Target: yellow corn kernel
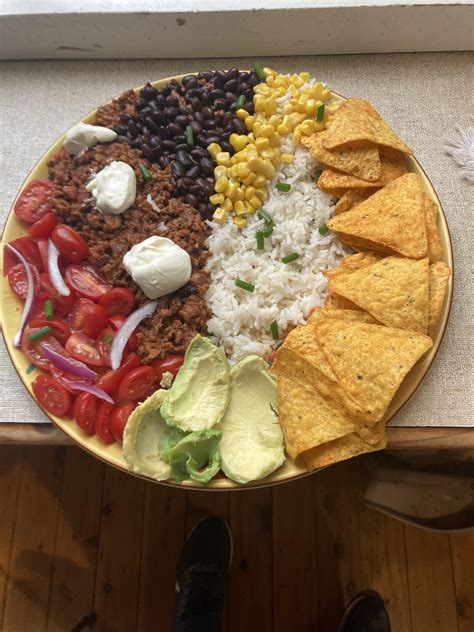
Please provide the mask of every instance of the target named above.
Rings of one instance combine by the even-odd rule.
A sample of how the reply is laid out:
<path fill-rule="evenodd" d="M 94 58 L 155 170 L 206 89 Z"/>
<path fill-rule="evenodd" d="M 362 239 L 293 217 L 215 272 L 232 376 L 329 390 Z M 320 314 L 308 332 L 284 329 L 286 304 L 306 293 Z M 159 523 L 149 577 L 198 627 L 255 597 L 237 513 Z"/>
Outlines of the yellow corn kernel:
<path fill-rule="evenodd" d="M 276 133 L 275 133 L 269 138 L 270 146 L 273 147 L 278 147 L 280 143 L 280 136 Z"/>
<path fill-rule="evenodd" d="M 231 134 L 229 141 L 231 145 L 232 145 L 236 152 L 243 150 L 248 143 L 248 137 L 245 135 Z"/>
<path fill-rule="evenodd" d="M 243 201 L 245 199 L 244 196 L 245 195 L 243 187 L 239 186 L 237 189 L 236 195 L 235 196 L 235 200 L 239 201 Z"/>
<path fill-rule="evenodd" d="M 262 126 L 261 130 L 259 135 L 264 137 L 269 138 L 274 132 L 275 131 L 273 126 L 267 124 L 267 125 Z"/>
<path fill-rule="evenodd" d="M 254 98 L 254 106 L 255 112 L 264 112 L 265 110 L 265 100 L 263 97 L 257 96 L 255 97 Z"/>
<path fill-rule="evenodd" d="M 291 163 L 294 161 L 295 157 L 293 154 L 283 153 L 281 155 L 281 161 L 287 163 Z"/>
<path fill-rule="evenodd" d="M 302 86 L 305 83 L 303 79 L 301 79 L 298 75 L 294 74 L 293 74 L 290 79 L 291 84 L 298 88 Z"/>
<path fill-rule="evenodd" d="M 297 125 L 301 123 L 304 119 L 304 115 L 298 112 L 294 112 L 283 118 L 283 124 L 286 125 L 292 129 Z"/>
<path fill-rule="evenodd" d="M 259 172 L 263 169 L 264 165 L 263 160 L 259 157 L 255 157 L 257 158 L 250 158 L 248 162 L 248 168 L 254 172 Z"/>
<path fill-rule="evenodd" d="M 269 87 L 274 88 L 275 84 L 275 81 L 273 76 L 269 76 L 268 78 L 267 76 L 266 82 Z"/>
<path fill-rule="evenodd" d="M 316 112 L 317 108 L 317 104 L 315 99 L 311 98 L 306 101 L 305 106 L 305 112 L 310 115 L 314 115 Z"/>
<path fill-rule="evenodd" d="M 218 193 L 223 193 L 228 185 L 228 181 L 227 177 L 223 176 L 219 176 L 221 177 L 218 177 L 215 183 L 215 191 Z"/>
<path fill-rule="evenodd" d="M 267 79 L 267 82 L 269 77 L 275 77 L 278 75 L 277 71 L 273 69 L 270 67 L 265 67 L 264 66 L 263 71 Z"/>
<path fill-rule="evenodd" d="M 224 211 L 229 212 L 232 210 L 234 205 L 233 204 L 232 200 L 230 198 L 226 197 L 224 201 L 221 205 L 221 207 Z"/>
<path fill-rule="evenodd" d="M 253 124 L 252 129 L 252 133 L 256 136 L 258 136 L 263 126 L 261 122 L 257 121 Z"/>
<path fill-rule="evenodd" d="M 257 209 L 260 208 L 261 204 L 261 202 L 258 196 L 254 195 L 248 201 L 250 205 L 251 205 L 253 209 Z"/>
<path fill-rule="evenodd" d="M 316 132 L 321 131 L 325 128 L 325 126 L 324 122 L 316 122 L 315 120 L 314 127 L 315 125 L 315 130 Z"/>
<path fill-rule="evenodd" d="M 235 156 L 235 153 L 230 159 L 230 163 L 232 166 L 237 164 L 238 160 Z"/>
<path fill-rule="evenodd" d="M 339 106 L 338 104 L 332 104 L 330 105 L 326 105 L 325 108 L 325 113 L 329 114 L 327 115 L 331 115 L 333 114 L 338 110 Z"/>
<path fill-rule="evenodd" d="M 224 223 L 226 221 L 228 214 L 223 208 L 218 208 L 214 211 L 213 216 L 213 220 L 220 224 Z"/>
<path fill-rule="evenodd" d="M 254 144 L 249 144 L 246 149 L 247 153 L 247 159 L 248 161 L 254 158 L 258 157 L 258 152 Z"/>
<path fill-rule="evenodd" d="M 291 131 L 290 128 L 283 124 L 281 124 L 277 126 L 277 133 L 282 136 L 286 135 Z"/>
<path fill-rule="evenodd" d="M 301 132 L 299 129 L 295 129 L 295 130 L 293 133 L 291 141 L 293 146 L 295 146 L 300 142 L 301 138 Z"/>
<path fill-rule="evenodd" d="M 300 78 L 303 79 L 304 82 L 306 82 L 310 80 L 311 76 L 309 72 L 300 72 L 299 75 Z"/>
<path fill-rule="evenodd" d="M 274 92 L 273 96 L 274 98 L 278 98 L 284 96 L 286 93 L 286 89 L 282 87 L 278 87 Z"/>
<path fill-rule="evenodd" d="M 217 206 L 221 204 L 224 200 L 225 199 L 224 194 L 220 193 L 215 193 L 217 194 L 214 194 L 209 197 L 209 201 L 213 204 Z"/>
<path fill-rule="evenodd" d="M 268 192 L 266 188 L 262 188 L 257 190 L 256 191 L 256 195 L 263 203 L 268 197 Z"/>
<path fill-rule="evenodd" d="M 242 184 L 248 186 L 252 184 L 257 176 L 256 175 L 255 173 L 251 172 L 247 175 L 249 176 L 242 180 Z"/>
<path fill-rule="evenodd" d="M 238 178 L 238 163 L 237 163 L 233 165 L 232 166 L 230 169 L 230 176 L 233 178 Z"/>
<path fill-rule="evenodd" d="M 247 186 L 245 189 L 245 199 L 248 200 L 255 195 L 255 188 L 252 186 Z"/>
<path fill-rule="evenodd" d="M 277 110 L 277 106 L 273 98 L 269 97 L 265 99 L 265 111 L 268 117 L 275 114 Z"/>
<path fill-rule="evenodd" d="M 308 98 L 308 97 L 306 94 L 302 93 L 299 97 L 297 103 L 298 106 L 303 106 L 303 110 Z"/>
<path fill-rule="evenodd" d="M 292 103 L 286 103 L 283 107 L 282 109 L 283 115 L 287 115 L 291 114 L 294 110 L 294 107 L 290 104 Z M 284 122 L 283 124 L 285 124 Z"/>
<path fill-rule="evenodd" d="M 249 143 L 249 144 L 253 144 L 255 141 L 255 136 L 251 131 L 247 136 Z"/>
<path fill-rule="evenodd" d="M 248 164 L 244 163 L 239 163 L 237 167 L 237 171 L 239 179 L 242 180 L 246 178 L 249 175 L 250 171 Z"/>
<path fill-rule="evenodd" d="M 266 186 L 267 184 L 267 179 L 262 175 L 257 175 L 254 179 L 253 183 L 252 183 L 256 190 Z M 262 163 L 263 165 L 263 160 Z"/>
<path fill-rule="evenodd" d="M 247 224 L 247 221 L 245 217 L 239 216 L 233 218 L 233 223 L 240 229 L 244 228 Z"/>
<path fill-rule="evenodd" d="M 261 151 L 260 156 L 263 160 L 268 159 L 271 161 L 274 158 L 276 154 L 274 150 L 270 147 L 267 148 Z"/>
<path fill-rule="evenodd" d="M 278 125 L 281 124 L 281 119 L 280 117 L 276 115 L 272 115 L 268 120 L 268 124 L 274 126 L 272 127 L 277 128 Z"/>
<path fill-rule="evenodd" d="M 287 88 L 289 84 L 289 78 L 283 75 L 278 75 L 275 79 L 275 85 L 278 87 L 282 87 Z"/>
<path fill-rule="evenodd" d="M 221 148 L 219 144 L 215 143 L 212 143 L 207 146 L 207 150 L 214 159 L 216 158 L 217 154 L 221 152 Z"/>
<path fill-rule="evenodd" d="M 248 116 L 248 112 L 245 109 L 241 108 L 236 111 L 236 115 L 239 119 L 244 120 Z"/>
<path fill-rule="evenodd" d="M 255 121 L 255 117 L 251 115 L 247 115 L 244 121 L 244 122 L 247 129 L 248 130 L 250 131 L 252 128 Z"/>
<path fill-rule="evenodd" d="M 324 86 L 321 82 L 317 82 L 313 87 L 313 91 L 315 98 L 320 98 L 322 93 L 324 90 L 325 89 Z"/>
<path fill-rule="evenodd" d="M 220 176 L 225 176 L 227 171 L 226 167 L 224 166 L 216 166 L 214 169 L 214 176 L 217 180 Z"/>
<path fill-rule="evenodd" d="M 307 135 L 312 134 L 315 130 L 315 121 L 311 120 L 306 120 L 298 126 L 298 128 L 303 134 Z"/>
<path fill-rule="evenodd" d="M 243 201 L 245 212 L 246 214 L 251 213 L 255 210 L 254 209 L 250 204 L 249 201 L 245 200 Z"/>
<path fill-rule="evenodd" d="M 264 165 L 262 170 L 262 174 L 269 180 L 271 180 L 275 174 L 275 169 L 273 165 L 269 159 L 266 159 L 263 161 Z"/>
<path fill-rule="evenodd" d="M 274 167 L 276 168 L 281 163 L 281 159 L 280 158 L 278 155 L 275 155 L 271 161 Z"/>
<path fill-rule="evenodd" d="M 247 212 L 243 201 L 239 200 L 235 202 L 234 206 L 234 210 L 237 215 L 241 215 Z"/>
<path fill-rule="evenodd" d="M 255 143 L 255 147 L 259 153 L 266 148 L 270 146 L 270 142 L 268 138 L 262 137 L 260 137 L 256 139 Z"/>
<path fill-rule="evenodd" d="M 215 159 L 218 165 L 229 166 L 230 164 L 230 156 L 229 152 L 219 152 L 215 157 Z"/>
<path fill-rule="evenodd" d="M 229 181 L 228 185 L 225 191 L 225 196 L 231 199 L 233 199 L 235 196 L 237 192 L 238 185 L 237 184 L 234 180 L 230 180 L 232 181 Z"/>
<path fill-rule="evenodd" d="M 321 95 L 321 99 L 324 101 L 328 100 L 330 98 L 331 94 L 330 90 L 326 88 L 322 91 Z"/>

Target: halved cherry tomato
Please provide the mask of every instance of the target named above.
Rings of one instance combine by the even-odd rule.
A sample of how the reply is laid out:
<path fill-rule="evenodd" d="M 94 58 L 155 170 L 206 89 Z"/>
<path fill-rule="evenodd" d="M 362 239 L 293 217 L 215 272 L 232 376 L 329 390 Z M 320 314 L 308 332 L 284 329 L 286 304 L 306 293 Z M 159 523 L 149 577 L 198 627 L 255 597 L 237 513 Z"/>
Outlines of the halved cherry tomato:
<path fill-rule="evenodd" d="M 66 278 L 69 285 L 80 296 L 96 301 L 112 287 L 101 277 L 99 272 L 96 267 L 88 263 L 82 263 L 80 264 L 72 264 L 67 267 L 66 272 Z"/>
<path fill-rule="evenodd" d="M 132 312 L 135 302 L 135 296 L 129 289 L 116 287 L 118 288 L 113 288 L 106 292 L 99 300 L 100 303 L 109 315 L 110 316 L 120 315 L 127 316 Z"/>
<path fill-rule="evenodd" d="M 173 376 L 175 378 L 184 361 L 184 356 L 176 355 L 171 355 L 162 360 L 156 360 L 150 364 L 156 374 L 158 383 L 162 381 L 165 372 L 170 372 Z"/>
<path fill-rule="evenodd" d="M 60 295 L 52 285 L 49 275 L 45 273 L 40 274 L 41 285 L 44 291 L 53 302 L 53 308 L 54 314 L 63 317 L 68 315 L 76 301 L 76 295 L 72 290 L 69 296 Z"/>
<path fill-rule="evenodd" d="M 35 241 L 29 237 L 20 237 L 10 242 L 10 245 L 22 254 L 29 264 L 36 267 L 40 273 L 43 269 L 43 262 L 37 245 Z M 8 248 L 4 248 L 4 275 L 6 276 L 12 267 L 13 267 L 19 263 L 18 259 L 15 254 L 11 252 Z"/>
<path fill-rule="evenodd" d="M 104 365 L 111 366 L 110 355 L 111 347 L 115 333 L 111 328 L 106 328 L 101 331 L 97 337 L 97 347 L 101 355 L 102 360 Z"/>
<path fill-rule="evenodd" d="M 126 320 L 126 316 L 116 315 L 109 318 L 109 322 L 111 326 L 114 331 L 118 331 Z M 129 336 L 127 343 L 127 348 L 131 351 L 136 351 L 138 344 L 137 335 L 136 331 Z"/>
<path fill-rule="evenodd" d="M 91 338 L 95 338 L 108 324 L 108 317 L 106 312 L 103 307 L 87 299 L 79 298 L 74 305 L 68 317 L 68 322 L 72 331 L 81 331 Z"/>
<path fill-rule="evenodd" d="M 44 375 L 39 375 L 32 383 L 33 392 L 38 402 L 46 411 L 56 415 L 63 415 L 68 411 L 70 404 L 70 398 L 68 393 L 64 387 L 52 377 Z"/>
<path fill-rule="evenodd" d="M 99 405 L 97 398 L 93 395 L 89 393 L 81 393 L 76 399 L 74 407 L 74 419 L 79 426 L 86 434 L 93 435 L 95 432 L 95 421 Z"/>
<path fill-rule="evenodd" d="M 32 224 L 28 230 L 28 234 L 35 239 L 42 238 L 46 238 L 50 236 L 53 230 L 57 224 L 57 217 L 52 211 L 48 212 L 42 217 L 33 224 Z"/>
<path fill-rule="evenodd" d="M 99 406 L 95 421 L 95 431 L 99 438 L 106 444 L 110 444 L 115 442 L 115 438 L 110 429 L 112 413 L 114 409 L 114 405 L 104 400 Z"/>
<path fill-rule="evenodd" d="M 100 376 L 96 382 L 96 385 L 108 393 L 111 394 L 117 389 L 120 383 L 127 373 L 140 366 L 141 362 L 139 356 L 133 353 L 131 353 L 126 359 L 121 367 L 115 370 L 110 370 Z"/>
<path fill-rule="evenodd" d="M 48 272 L 48 239 L 44 238 L 40 238 L 36 240 L 36 241 L 40 254 L 43 265 L 43 269 Z"/>
<path fill-rule="evenodd" d="M 116 440 L 121 443 L 123 442 L 123 433 L 128 419 L 130 415 L 137 405 L 133 403 L 129 403 L 117 407 L 113 410 L 111 418 L 110 427 L 112 433 Z"/>
<path fill-rule="evenodd" d="M 103 366 L 104 364 L 96 341 L 95 341 L 81 333 L 73 333 L 66 342 L 65 347 L 67 352 L 73 357 L 81 361 L 94 366 Z"/>
<path fill-rule="evenodd" d="M 41 328 L 47 326 L 52 329 L 51 335 L 53 336 L 64 346 L 71 334 L 70 329 L 64 321 L 57 319 L 52 320 L 48 320 L 44 318 L 37 318 L 39 319 L 34 319 L 29 322 L 29 326 L 32 328 Z"/>
<path fill-rule="evenodd" d="M 8 281 L 11 289 L 19 298 L 26 299 L 28 291 L 28 279 L 24 264 L 20 263 L 11 268 L 8 274 Z M 33 278 L 34 295 L 38 295 L 40 284 L 40 276 L 37 268 L 28 264 L 32 274 Z"/>
<path fill-rule="evenodd" d="M 156 376 L 154 370 L 149 366 L 141 366 L 129 372 L 122 380 L 119 386 L 118 393 L 118 398 L 120 402 L 138 401 L 143 399 L 150 394 L 151 391 L 156 382 Z"/>
<path fill-rule="evenodd" d="M 68 409 L 64 414 L 63 416 L 71 420 L 75 419 L 74 418 L 74 410 L 75 400 L 75 396 L 74 396 L 70 394 L 70 405 Z"/>
<path fill-rule="evenodd" d="M 28 358 L 31 363 L 40 368 L 46 369 L 50 369 L 50 362 L 45 358 L 40 346 L 41 343 L 47 344 L 51 348 L 61 354 L 66 355 L 64 347 L 60 343 L 51 333 L 43 336 L 37 340 L 33 341 L 29 340 L 28 336 L 41 328 L 37 326 L 32 326 L 30 321 L 26 326 L 21 339 L 21 347 L 23 352 Z"/>
<path fill-rule="evenodd" d="M 89 255 L 89 249 L 87 244 L 79 233 L 78 233 L 71 227 L 64 224 L 58 224 L 52 232 L 51 237 L 52 240 L 61 254 L 69 261 L 75 263 L 82 261 Z"/>
<path fill-rule="evenodd" d="M 53 192 L 54 186 L 49 180 L 34 180 L 24 189 L 14 206 L 14 213 L 22 220 L 28 223 L 32 224 L 38 220 L 51 210 L 52 206 L 51 196 Z"/>

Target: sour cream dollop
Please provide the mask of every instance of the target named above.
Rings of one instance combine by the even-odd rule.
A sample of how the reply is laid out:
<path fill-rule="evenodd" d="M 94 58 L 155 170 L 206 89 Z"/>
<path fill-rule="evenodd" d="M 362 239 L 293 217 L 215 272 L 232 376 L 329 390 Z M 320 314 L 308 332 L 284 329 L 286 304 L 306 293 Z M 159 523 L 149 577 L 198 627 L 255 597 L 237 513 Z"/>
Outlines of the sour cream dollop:
<path fill-rule="evenodd" d="M 155 299 L 175 291 L 184 285 L 189 281 L 192 270 L 191 259 L 187 252 L 170 239 L 156 236 L 152 236 L 133 246 L 125 255 L 123 259 L 124 266 L 133 279 L 137 283 L 148 298 Z"/>
<path fill-rule="evenodd" d="M 92 193 L 96 201 L 96 205 L 100 211 L 104 213 L 117 214 L 123 213 L 134 203 L 136 195 L 136 178 L 135 173 L 131 166 L 124 162 L 118 161 L 114 161 L 105 167 L 94 177 L 90 180 L 86 186 L 87 190 Z"/>
<path fill-rule="evenodd" d="M 69 154 L 78 155 L 81 151 L 87 147 L 91 147 L 95 145 L 99 142 L 113 142 L 117 137 L 117 133 L 109 128 L 87 124 L 79 122 L 70 129 L 66 134 L 64 145 L 65 149 Z"/>

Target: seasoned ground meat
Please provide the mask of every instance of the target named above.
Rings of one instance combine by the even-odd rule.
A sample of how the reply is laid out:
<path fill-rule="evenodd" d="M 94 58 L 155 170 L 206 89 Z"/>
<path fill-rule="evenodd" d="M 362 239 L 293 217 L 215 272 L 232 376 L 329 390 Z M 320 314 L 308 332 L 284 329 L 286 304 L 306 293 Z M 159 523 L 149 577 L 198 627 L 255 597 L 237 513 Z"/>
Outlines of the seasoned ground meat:
<path fill-rule="evenodd" d="M 95 124 L 107 127 L 112 128 L 120 123 L 121 115 L 124 113 L 135 114 L 135 106 L 136 96 L 133 90 L 128 90 L 119 97 L 115 99 L 109 104 L 100 107 L 97 111 Z"/>
<path fill-rule="evenodd" d="M 145 363 L 174 354 L 183 354 L 192 338 L 198 333 L 207 335 L 207 322 L 210 316 L 204 296 L 209 286 L 209 276 L 205 268 L 209 253 L 206 246 L 209 229 L 196 210 L 178 198 L 172 197 L 171 171 L 169 167 L 163 171 L 143 158 L 142 153 L 126 144 L 114 143 L 88 149 L 75 157 L 68 157 L 63 153 L 49 163 L 50 179 L 58 185 L 53 200 L 53 209 L 62 223 L 68 224 L 80 233 L 89 245 L 90 253 L 89 260 L 98 266 L 107 280 L 115 287 L 129 287 L 137 297 L 137 303 L 141 304 L 149 300 L 126 272 L 122 262 L 124 255 L 131 246 L 153 235 L 168 237 L 189 253 L 192 264 L 192 276 L 187 284 L 175 292 L 159 299 L 155 314 L 138 328 L 138 352 Z M 134 170 L 137 177 L 137 194 L 135 202 L 131 208 L 121 215 L 104 215 L 95 209 L 94 201 L 85 187 L 89 177 L 114 160 L 128 163 Z M 138 165 L 143 164 L 152 176 L 151 182 L 145 182 Z M 153 205 L 158 207 L 159 211 L 154 210 Z"/>

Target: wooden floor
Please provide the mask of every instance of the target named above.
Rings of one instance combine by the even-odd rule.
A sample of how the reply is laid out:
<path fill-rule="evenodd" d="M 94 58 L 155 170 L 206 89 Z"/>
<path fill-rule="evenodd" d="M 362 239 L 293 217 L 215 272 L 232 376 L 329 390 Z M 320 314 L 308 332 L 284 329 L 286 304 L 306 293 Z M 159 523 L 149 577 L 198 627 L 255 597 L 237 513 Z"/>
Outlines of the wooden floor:
<path fill-rule="evenodd" d="M 74 447 L 1 447 L 0 452 L 0 631 L 5 632 L 60 632 L 88 630 L 84 618 L 95 612 L 94 632 L 168 631 L 170 627 L 176 564 L 185 534 L 202 515 L 217 514 L 228 519 L 234 535 L 234 560 L 229 578 L 224 627 L 227 632 L 306 631 L 334 632 L 344 604 L 360 590 L 369 587 L 380 592 L 388 603 L 393 632 L 471 632 L 474 628 L 474 535 L 436 535 L 410 527 L 364 507 L 360 502 L 366 475 L 363 462 L 353 462 L 330 468 L 302 481 L 269 489 L 228 494 L 200 492 L 189 493 L 143 482 L 106 466 Z"/>

